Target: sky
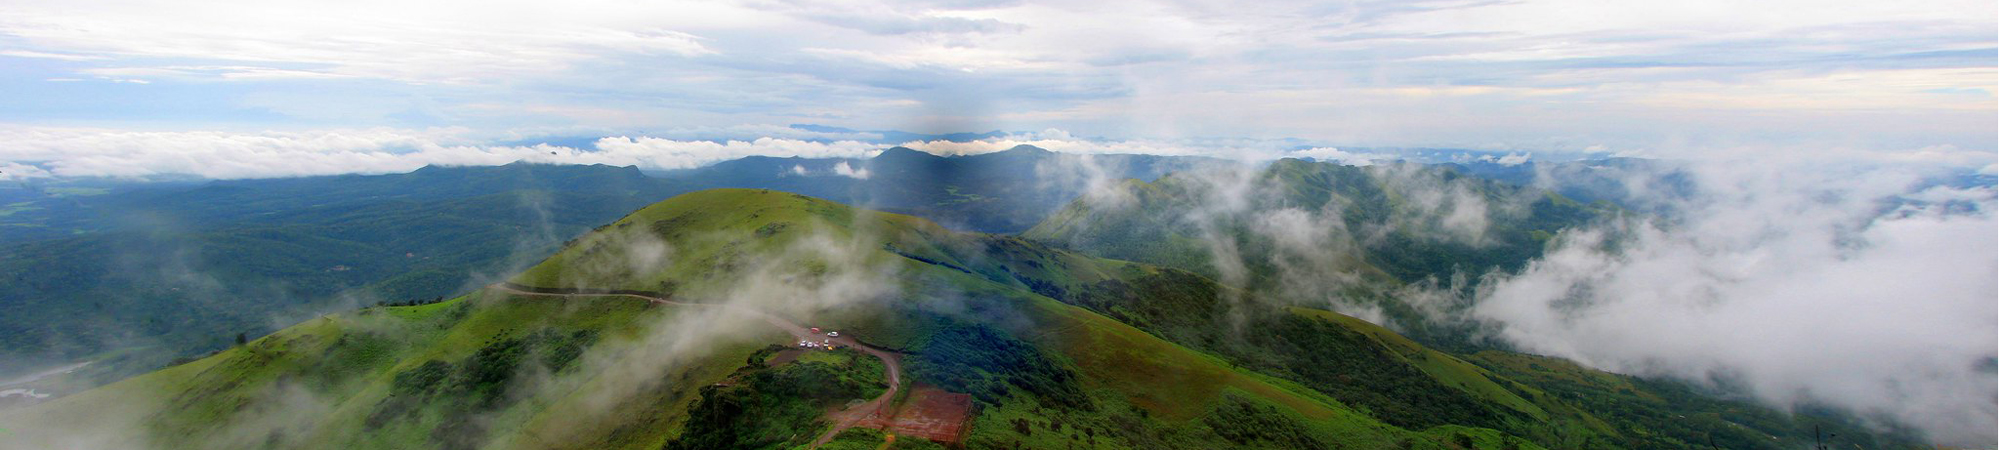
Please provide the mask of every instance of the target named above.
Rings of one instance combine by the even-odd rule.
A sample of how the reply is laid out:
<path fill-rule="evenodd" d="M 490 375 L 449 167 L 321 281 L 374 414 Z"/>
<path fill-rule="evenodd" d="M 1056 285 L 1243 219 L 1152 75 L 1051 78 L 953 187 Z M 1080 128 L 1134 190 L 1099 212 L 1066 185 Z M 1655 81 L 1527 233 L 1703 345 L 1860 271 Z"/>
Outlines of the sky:
<path fill-rule="evenodd" d="M 186 171 L 188 150 L 218 158 L 344 152 L 313 172 L 263 165 L 209 176 L 275 176 L 384 170 L 383 157 L 414 164 L 404 153 L 463 147 L 468 164 L 538 152 L 500 145 L 553 137 L 742 141 L 733 154 L 785 154 L 793 140 L 874 142 L 866 136 L 801 136 L 789 123 L 930 133 L 1001 130 L 1059 137 L 1075 146 L 1120 147 L 1167 153 L 1271 154 L 1301 146 L 1425 146 L 1517 151 L 1584 151 L 1662 157 L 1744 152 L 1831 152 L 1875 158 L 1929 158 L 1972 167 L 1991 166 L 1996 145 L 1996 10 L 1991 1 L 1389 1 L 1301 2 L 1179 1 L 1032 2 L 1027 0 L 654 2 L 112 1 L 5 1 L 0 1 L 0 155 L 15 171 L 105 175 Z M 668 157 L 660 166 L 703 164 L 713 159 Z"/>

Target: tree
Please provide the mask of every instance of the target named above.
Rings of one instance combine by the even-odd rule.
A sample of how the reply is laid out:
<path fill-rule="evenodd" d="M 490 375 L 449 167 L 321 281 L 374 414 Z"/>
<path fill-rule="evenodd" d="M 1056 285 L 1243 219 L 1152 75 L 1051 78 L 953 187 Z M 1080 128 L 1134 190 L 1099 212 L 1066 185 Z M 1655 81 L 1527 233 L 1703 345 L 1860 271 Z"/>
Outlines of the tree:
<path fill-rule="evenodd" d="M 247 334 L 239 332 L 235 337 L 235 341 L 236 345 L 241 346 L 247 344 Z"/>

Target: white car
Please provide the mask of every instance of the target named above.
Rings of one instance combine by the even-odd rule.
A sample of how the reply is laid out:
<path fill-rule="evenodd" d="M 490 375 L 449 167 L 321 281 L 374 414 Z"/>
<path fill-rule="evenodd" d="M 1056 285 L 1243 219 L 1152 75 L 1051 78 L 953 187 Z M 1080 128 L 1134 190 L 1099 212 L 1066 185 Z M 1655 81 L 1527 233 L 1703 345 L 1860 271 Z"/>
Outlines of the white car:
<path fill-rule="evenodd" d="M 839 333 L 837 332 L 828 332 L 827 335 L 829 337 L 839 337 Z"/>

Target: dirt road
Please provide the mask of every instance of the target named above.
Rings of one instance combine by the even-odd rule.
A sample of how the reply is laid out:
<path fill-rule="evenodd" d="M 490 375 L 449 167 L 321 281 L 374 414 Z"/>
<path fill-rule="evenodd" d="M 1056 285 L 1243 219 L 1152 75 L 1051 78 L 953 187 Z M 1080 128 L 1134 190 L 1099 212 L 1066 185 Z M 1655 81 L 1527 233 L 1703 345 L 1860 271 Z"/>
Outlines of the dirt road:
<path fill-rule="evenodd" d="M 855 349 L 878 358 L 884 363 L 887 387 L 884 393 L 872 400 L 832 415 L 834 426 L 815 440 L 811 446 L 815 448 L 827 443 L 836 435 L 885 407 L 896 395 L 900 386 L 900 358 L 896 354 L 866 345 L 850 336 L 831 338 L 818 337 L 809 330 L 781 317 L 751 308 L 739 306 L 675 301 L 667 298 L 622 291 L 614 292 L 578 292 L 574 290 L 529 287 L 508 282 L 501 282 L 488 287 L 514 295 L 528 296 L 575 297 L 628 297 L 665 305 L 699 307 L 724 307 L 732 311 L 755 315 L 800 340 L 825 339 L 837 344 Z"/>
<path fill-rule="evenodd" d="M 876 357 L 884 362 L 887 379 L 887 388 L 883 394 L 868 402 L 831 415 L 834 426 L 824 433 L 812 443 L 811 447 L 816 448 L 830 441 L 834 436 L 870 416 L 879 413 L 897 394 L 900 384 L 900 358 L 895 354 L 868 346 L 855 340 L 850 335 L 831 339 L 835 343 L 854 348 Z"/>

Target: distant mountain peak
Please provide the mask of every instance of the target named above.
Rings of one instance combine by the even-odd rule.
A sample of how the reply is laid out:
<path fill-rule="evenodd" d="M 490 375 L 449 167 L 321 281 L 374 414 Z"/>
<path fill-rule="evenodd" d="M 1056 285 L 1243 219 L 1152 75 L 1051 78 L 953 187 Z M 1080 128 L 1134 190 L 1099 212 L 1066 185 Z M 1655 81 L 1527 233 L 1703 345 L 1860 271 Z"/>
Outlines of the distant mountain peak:
<path fill-rule="evenodd" d="M 1026 144 L 1021 144 L 999 153 L 1004 153 L 1033 154 L 1038 155 L 1055 153 L 1055 152 L 1035 146 Z"/>
<path fill-rule="evenodd" d="M 939 159 L 943 157 L 934 154 L 913 149 L 901 146 L 896 146 L 885 150 L 873 158 L 877 160 L 921 159 Z"/>

